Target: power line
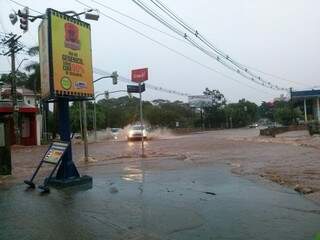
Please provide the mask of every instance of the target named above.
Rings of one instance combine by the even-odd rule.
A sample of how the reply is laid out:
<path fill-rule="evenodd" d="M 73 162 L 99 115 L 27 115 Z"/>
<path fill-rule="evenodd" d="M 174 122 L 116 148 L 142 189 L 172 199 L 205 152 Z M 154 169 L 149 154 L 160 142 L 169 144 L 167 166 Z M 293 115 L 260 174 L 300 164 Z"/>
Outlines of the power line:
<path fill-rule="evenodd" d="M 110 16 L 109 16 L 102 12 L 101 14 L 107 18 L 108 18 L 129 29 L 146 38 L 179 55 L 189 60 L 190 61 L 195 63 L 209 70 L 221 75 L 222 76 L 226 78 L 236 82 L 247 87 L 255 90 L 268 95 L 271 96 L 273 95 L 269 93 L 253 87 L 237 80 L 231 77 L 212 68 L 187 56 L 182 53 L 179 52 L 174 49 L 169 47 L 154 39 L 141 32 L 138 31 L 132 27 L 129 26 L 121 22 Z M 181 93 L 174 90 L 171 90 L 156 86 L 148 84 L 149 88 L 156 90 L 165 91 L 163 92 L 171 93 L 175 94 L 176 93 L 181 96 L 187 96 L 189 95 L 185 93 Z M 93 8 L 92 7 L 86 4 L 85 4 L 78 0 L 74 0 L 84 6 L 91 8 Z M 9 0 L 19 5 L 24 7 L 25 6 L 13 0 Z M 32 9 L 31 10 L 36 12 L 40 13 L 42 12 Z M 153 27 L 150 24 L 149 27 Z M 97 1 L 91 0 L 95 2 Z"/>
<path fill-rule="evenodd" d="M 186 97 L 187 97 L 193 94 L 190 94 L 181 92 L 174 90 L 169 89 L 154 85 L 146 83 L 147 84 L 145 84 L 148 89 L 153 89 L 151 90 L 159 91 L 167 93 L 181 96 Z M 94 73 L 101 75 L 110 75 L 110 73 L 98 68 L 94 68 Z M 127 83 L 131 83 L 132 85 L 132 81 L 129 79 L 122 76 L 120 76 L 118 77 L 119 81 L 121 81 Z"/>
<path fill-rule="evenodd" d="M 171 10 L 163 3 L 159 0 L 151 0 L 153 3 L 157 5 L 155 2 L 156 2 L 162 6 L 167 12 L 169 16 L 175 18 L 180 24 L 182 26 L 186 29 L 194 34 L 199 38 L 206 42 L 207 43 L 216 51 L 220 54 L 225 56 L 229 56 L 223 52 L 207 40 L 196 30 L 192 27 L 188 26 L 188 24 L 184 22 L 182 18 L 181 18 Z M 266 75 L 277 79 L 280 80 L 297 84 L 297 85 L 301 85 L 306 86 L 305 84 L 300 82 L 289 80 L 285 78 L 278 76 L 274 74 L 265 72 L 258 69 L 250 66 L 242 65 L 242 67 L 249 68 Z M 229 59 L 237 65 L 241 65 L 232 59 L 231 58 Z"/>
<path fill-rule="evenodd" d="M 259 92 L 264 93 L 264 94 L 269 96 L 273 96 L 273 94 L 271 94 L 262 90 L 246 84 L 221 72 L 218 71 L 213 68 L 202 63 L 178 51 L 166 45 L 159 41 L 154 39 L 143 33 L 130 26 L 125 24 L 101 11 L 100 10 L 100 14 L 105 17 L 117 23 L 130 30 L 147 39 L 159 45 L 176 54 L 208 70 L 216 73 L 222 76 L 227 79 L 231 80 L 239 84 L 247 87 Z M 92 7 L 78 0 L 74 0 L 84 6 L 89 8 L 93 8 Z"/>
<path fill-rule="evenodd" d="M 132 20 L 133 21 L 143 25 L 153 30 L 163 34 L 174 39 L 188 44 L 184 39 L 178 38 L 160 29 L 148 24 L 137 19 L 124 13 L 117 10 L 106 5 L 107 4 L 102 4 L 102 3 L 95 0 L 90 0 L 93 2 L 99 5 L 116 13 L 122 16 Z"/>
<path fill-rule="evenodd" d="M 198 38 L 202 42 L 220 56 L 213 56 L 206 51 L 203 51 L 203 49 L 200 49 L 201 51 L 217 60 L 219 63 L 222 57 L 223 58 L 233 64 L 237 69 L 232 68 L 228 67 L 229 69 L 236 70 L 237 73 L 246 78 L 254 82 L 266 87 L 276 90 L 288 90 L 287 88 L 283 88 L 273 84 L 271 82 L 263 80 L 261 77 L 252 72 L 245 66 L 235 61 L 229 56 L 217 48 L 200 34 L 198 31 L 191 27 L 187 24 L 179 17 L 159 0 L 150 0 L 153 4 L 186 30 L 190 32 Z M 141 1 L 137 0 L 132 1 L 140 7 L 150 15 L 155 18 L 162 23 L 181 36 L 181 31 L 175 31 L 176 28 L 172 27 L 172 25 L 168 26 L 168 23 L 153 11 L 145 4 Z M 191 38 L 188 37 L 186 33 L 184 33 L 185 38 L 190 41 Z M 226 65 L 225 61 L 222 65 Z M 251 77 L 246 76 L 250 75 Z M 242 73 L 239 71 L 243 71 Z"/>
<path fill-rule="evenodd" d="M 246 68 L 245 69 L 241 68 L 238 64 L 233 63 L 230 59 L 228 56 L 221 55 L 222 57 L 231 62 L 238 68 L 235 68 L 227 65 L 227 63 L 223 61 L 222 60 L 217 54 L 222 54 L 214 49 L 216 53 L 210 52 L 202 47 L 199 47 L 199 45 L 195 43 L 196 42 L 185 33 L 179 30 L 175 27 L 173 26 L 165 20 L 149 7 L 146 4 L 139 0 L 132 0 L 132 1 L 150 15 L 179 35 L 182 36 L 197 48 L 204 53 L 210 57 L 211 57 L 221 63 L 229 69 L 235 72 L 253 82 L 269 88 L 275 90 L 287 91 L 288 89 L 280 87 L 262 79 L 261 77 L 257 76 L 252 73 Z M 189 31 L 191 31 L 190 28 L 183 26 Z M 198 33 L 197 30 L 194 34 L 198 37 Z M 160 7 L 161 10 L 165 11 L 166 15 L 168 12 L 164 10 Z M 179 25 L 184 25 L 182 23 L 178 21 Z M 205 42 L 204 42 L 206 45 L 210 47 L 210 45 Z M 251 75 L 251 77 L 247 76 L 247 74 Z M 156 4 L 157 8 L 158 7 L 160 6 Z M 155 2 L 151 0 L 154 4 Z"/>
<path fill-rule="evenodd" d="M 199 65 L 224 77 L 238 83 L 247 87 L 255 90 L 268 95 L 270 96 L 273 95 L 260 89 L 255 88 L 231 77 L 212 68 L 187 56 L 182 53 L 179 52 L 174 49 L 169 47 L 154 39 L 146 35 L 123 23 L 110 16 L 109 16 L 102 12 L 101 14 L 106 17 L 131 30 L 161 46 L 164 47 L 169 50 Z M 74 0 L 77 2 L 86 7 L 91 8 L 93 8 L 92 7 L 78 0 Z M 9 0 L 21 6 L 25 7 L 25 5 L 21 4 L 18 2 L 13 0 Z M 34 9 L 29 9 L 40 14 L 41 12 Z M 153 28 L 151 25 L 145 24 L 143 24 L 150 27 Z M 97 1 L 91 0 L 98 4 L 99 4 Z M 136 19 L 135 20 L 137 21 L 141 23 L 143 23 L 142 22 Z M 102 4 L 102 6 L 108 7 L 106 5 Z M 166 33 L 161 30 L 160 31 L 167 35 Z M 124 17 L 126 14 L 121 13 Z M 177 40 L 178 38 L 173 37 Z M 169 34 L 168 36 L 173 36 Z M 120 10 L 118 13 L 120 14 Z M 135 18 L 130 18 L 133 19 Z M 157 31 L 159 30 L 158 28 Z"/>
<path fill-rule="evenodd" d="M 23 7 L 27 7 L 27 6 L 20 3 L 14 0 L 7 0 L 19 6 Z M 32 8 L 28 7 L 29 9 L 30 10 L 34 12 L 39 14 L 43 14 L 43 13 Z"/>

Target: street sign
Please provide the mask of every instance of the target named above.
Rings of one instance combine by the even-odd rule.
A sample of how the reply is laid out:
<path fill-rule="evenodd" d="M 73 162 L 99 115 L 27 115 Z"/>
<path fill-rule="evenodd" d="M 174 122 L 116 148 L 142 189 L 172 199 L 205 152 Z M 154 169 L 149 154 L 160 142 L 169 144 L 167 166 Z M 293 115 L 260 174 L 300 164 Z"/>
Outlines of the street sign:
<path fill-rule="evenodd" d="M 127 85 L 127 92 L 130 93 L 140 93 L 140 89 L 139 85 Z M 145 91 L 145 84 L 141 84 L 141 93 Z"/>
<path fill-rule="evenodd" d="M 53 143 L 50 147 L 44 158 L 44 161 L 50 163 L 58 163 L 65 152 L 68 146 L 68 143 L 60 142 L 53 142 Z"/>
<path fill-rule="evenodd" d="M 188 101 L 190 106 L 192 107 L 199 108 L 208 107 L 212 105 L 212 97 L 207 95 L 197 95 L 193 96 L 188 96 Z"/>
<path fill-rule="evenodd" d="M 64 142 L 60 141 L 62 142 L 53 142 L 49 147 L 45 155 L 41 160 L 37 168 L 33 174 L 30 180 L 26 180 L 23 182 L 33 188 L 35 187 L 35 183 L 33 181 L 35 178 L 38 172 L 44 163 L 53 165 L 54 166 L 49 175 L 44 181 L 43 185 L 39 186 L 39 188 L 46 192 L 50 192 L 49 191 L 48 185 L 55 171 L 60 164 L 63 157 L 70 145 L 70 143 L 68 142 Z"/>
<path fill-rule="evenodd" d="M 91 98 L 93 95 L 93 77 L 92 64 L 91 41 L 91 29 L 89 24 L 52 9 L 47 9 L 47 16 L 40 25 L 39 30 L 39 46 L 41 74 L 41 86 L 43 98 L 53 98 L 58 96 L 62 96 L 72 98 Z"/>
<path fill-rule="evenodd" d="M 132 70 L 131 74 L 131 78 L 133 82 L 140 83 L 145 81 L 148 80 L 148 68 L 141 68 L 143 69 L 138 69 Z"/>

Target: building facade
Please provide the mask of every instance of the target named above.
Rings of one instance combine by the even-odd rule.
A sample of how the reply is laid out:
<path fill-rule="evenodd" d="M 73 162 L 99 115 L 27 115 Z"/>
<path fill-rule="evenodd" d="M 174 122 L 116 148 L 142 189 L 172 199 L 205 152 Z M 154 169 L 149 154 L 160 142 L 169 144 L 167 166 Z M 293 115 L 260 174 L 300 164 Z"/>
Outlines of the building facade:
<path fill-rule="evenodd" d="M 18 124 L 20 132 L 20 144 L 28 146 L 33 145 L 41 145 L 41 131 L 42 119 L 38 108 L 37 97 L 35 93 L 31 90 L 24 88 L 17 88 L 18 102 L 19 123 Z M 0 91 L 0 116 L 12 116 L 13 110 L 13 106 L 11 98 L 11 85 L 3 85 Z M 8 123 L 10 123 L 10 136 L 11 144 L 16 144 L 16 138 L 14 128 L 13 117 Z"/>
<path fill-rule="evenodd" d="M 295 105 L 300 107 L 304 114 L 304 121 L 307 122 L 317 120 L 315 121 L 320 121 L 320 90 L 316 90 L 312 89 L 312 90 L 295 91 L 291 91 L 291 99 Z"/>

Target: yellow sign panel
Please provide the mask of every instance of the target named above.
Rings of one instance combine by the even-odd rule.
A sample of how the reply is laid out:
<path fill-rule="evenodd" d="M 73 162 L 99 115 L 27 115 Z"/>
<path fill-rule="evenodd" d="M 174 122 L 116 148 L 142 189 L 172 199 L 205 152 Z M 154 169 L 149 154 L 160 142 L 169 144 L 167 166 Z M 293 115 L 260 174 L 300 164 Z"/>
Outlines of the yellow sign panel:
<path fill-rule="evenodd" d="M 64 14 L 52 9 L 47 9 L 47 18 L 43 23 L 39 30 L 40 53 L 42 85 L 42 96 L 45 98 L 52 98 L 62 96 L 73 98 L 88 98 L 92 97 L 94 93 L 93 84 L 92 61 L 91 42 L 91 30 L 89 24 Z M 46 38 L 46 30 L 49 36 Z M 45 46 L 47 42 L 49 46 Z M 46 60 L 48 57 L 48 65 Z"/>

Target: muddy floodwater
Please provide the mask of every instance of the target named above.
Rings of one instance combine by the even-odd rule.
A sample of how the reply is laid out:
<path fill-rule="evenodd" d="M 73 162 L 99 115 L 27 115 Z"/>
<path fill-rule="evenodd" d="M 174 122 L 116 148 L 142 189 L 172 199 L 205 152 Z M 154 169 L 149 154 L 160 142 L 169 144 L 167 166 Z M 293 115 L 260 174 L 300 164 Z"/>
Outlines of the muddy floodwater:
<path fill-rule="evenodd" d="M 219 165 L 208 167 L 182 168 L 174 170 L 160 171 L 155 170 L 142 172 L 140 164 L 131 164 L 117 168 L 112 171 L 101 168 L 91 169 L 94 176 L 94 183 L 91 189 L 76 188 L 60 191 L 54 190 L 48 195 L 42 195 L 37 191 L 26 191 L 24 185 L 18 185 L 1 191 L 0 200 L 1 217 L 0 232 L 0 239 L 178 239 L 302 239 L 312 239 L 320 228 L 320 207 L 311 202 L 304 199 L 293 191 L 274 184 L 266 186 L 232 175 L 227 167 Z"/>
<path fill-rule="evenodd" d="M 217 131 L 184 135 L 169 135 L 146 142 L 146 158 L 140 159 L 140 143 L 120 140 L 110 140 L 89 144 L 89 150 L 93 160 L 87 164 L 81 161 L 82 147 L 79 143 L 73 146 L 74 158 L 80 172 L 93 176 L 93 185 L 60 190 L 52 189 L 50 194 L 41 194 L 36 190 L 27 190 L 21 182 L 31 174 L 44 151 L 46 147 L 14 148 L 13 159 L 14 169 L 12 177 L 0 177 L 0 239 L 189 239 L 291 239 L 298 240 L 315 239 L 320 232 L 320 206 L 317 201 L 319 181 L 319 148 L 289 142 L 284 142 L 258 138 L 256 130 L 234 130 L 232 131 Z M 293 189 L 296 184 L 312 187 L 313 193 L 306 195 L 300 194 Z M 41 182 L 49 169 L 43 168 L 36 183 Z M 317 139 L 308 139 L 314 143 Z"/>

